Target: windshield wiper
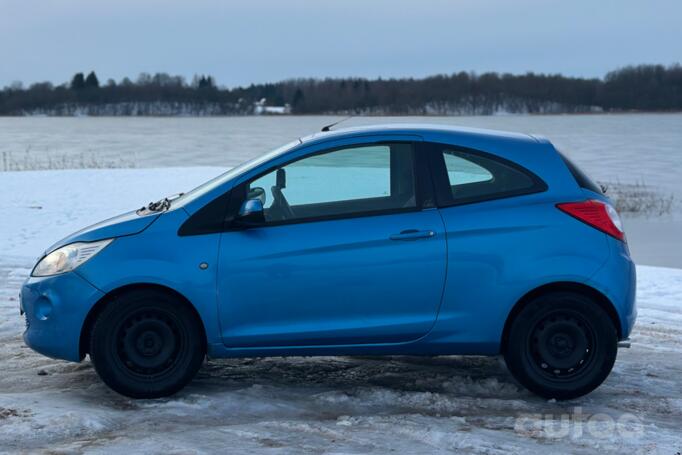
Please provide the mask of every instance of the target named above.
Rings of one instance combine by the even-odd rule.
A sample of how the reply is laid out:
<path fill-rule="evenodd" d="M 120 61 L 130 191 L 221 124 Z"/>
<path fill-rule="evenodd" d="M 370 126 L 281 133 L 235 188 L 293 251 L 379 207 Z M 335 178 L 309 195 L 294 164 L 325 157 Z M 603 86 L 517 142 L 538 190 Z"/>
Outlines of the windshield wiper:
<path fill-rule="evenodd" d="M 155 202 L 151 202 L 146 206 L 141 208 L 138 212 L 142 211 L 159 212 L 168 210 L 171 206 L 172 201 L 173 201 L 185 194 L 183 193 L 179 193 L 168 197 L 164 197 L 164 198 Z"/>
<path fill-rule="evenodd" d="M 170 208 L 171 202 L 168 198 L 164 198 L 160 200 L 155 202 L 150 202 L 146 207 L 147 210 L 155 212 L 158 211 L 164 211 Z"/>

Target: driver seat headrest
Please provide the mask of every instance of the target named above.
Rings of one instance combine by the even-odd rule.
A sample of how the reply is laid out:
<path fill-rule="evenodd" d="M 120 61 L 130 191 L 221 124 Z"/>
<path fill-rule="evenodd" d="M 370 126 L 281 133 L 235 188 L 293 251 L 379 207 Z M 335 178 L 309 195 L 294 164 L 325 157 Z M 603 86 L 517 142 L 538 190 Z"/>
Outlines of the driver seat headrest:
<path fill-rule="evenodd" d="M 279 168 L 276 172 L 276 182 L 275 186 L 281 189 L 287 188 L 286 187 L 286 173 L 285 169 L 281 168 Z"/>

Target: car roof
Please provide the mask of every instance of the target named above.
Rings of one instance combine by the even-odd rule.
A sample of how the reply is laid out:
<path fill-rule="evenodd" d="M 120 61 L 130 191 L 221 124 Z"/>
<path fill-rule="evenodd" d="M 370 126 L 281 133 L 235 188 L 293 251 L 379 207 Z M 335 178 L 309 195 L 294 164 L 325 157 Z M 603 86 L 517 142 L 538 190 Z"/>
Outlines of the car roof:
<path fill-rule="evenodd" d="M 429 139 L 441 135 L 451 136 L 455 138 L 468 139 L 512 141 L 520 141 L 532 143 L 540 142 L 539 138 L 529 134 L 483 129 L 441 124 L 423 124 L 396 123 L 392 124 L 382 124 L 342 128 L 326 132 L 319 132 L 300 138 L 302 144 L 333 139 L 341 139 L 347 137 L 381 134 L 417 135 Z"/>

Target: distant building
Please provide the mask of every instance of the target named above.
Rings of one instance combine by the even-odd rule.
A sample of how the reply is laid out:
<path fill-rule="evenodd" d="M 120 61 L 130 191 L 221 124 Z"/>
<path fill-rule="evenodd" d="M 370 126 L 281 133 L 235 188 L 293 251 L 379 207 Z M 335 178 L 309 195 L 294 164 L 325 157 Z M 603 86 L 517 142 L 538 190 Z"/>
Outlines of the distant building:
<path fill-rule="evenodd" d="M 291 107 L 288 103 L 283 106 L 266 106 L 266 99 L 262 98 L 261 100 L 254 103 L 254 115 L 282 115 L 291 113 Z"/>

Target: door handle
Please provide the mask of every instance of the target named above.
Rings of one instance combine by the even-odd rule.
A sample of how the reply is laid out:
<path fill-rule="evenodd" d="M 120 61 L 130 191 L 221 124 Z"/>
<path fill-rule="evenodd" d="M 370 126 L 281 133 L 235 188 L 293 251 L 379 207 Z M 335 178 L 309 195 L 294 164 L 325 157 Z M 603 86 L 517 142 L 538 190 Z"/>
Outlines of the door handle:
<path fill-rule="evenodd" d="M 430 238 L 435 236 L 435 232 L 430 230 L 423 230 L 409 229 L 401 231 L 399 234 L 394 234 L 390 236 L 390 240 L 414 240 Z"/>

